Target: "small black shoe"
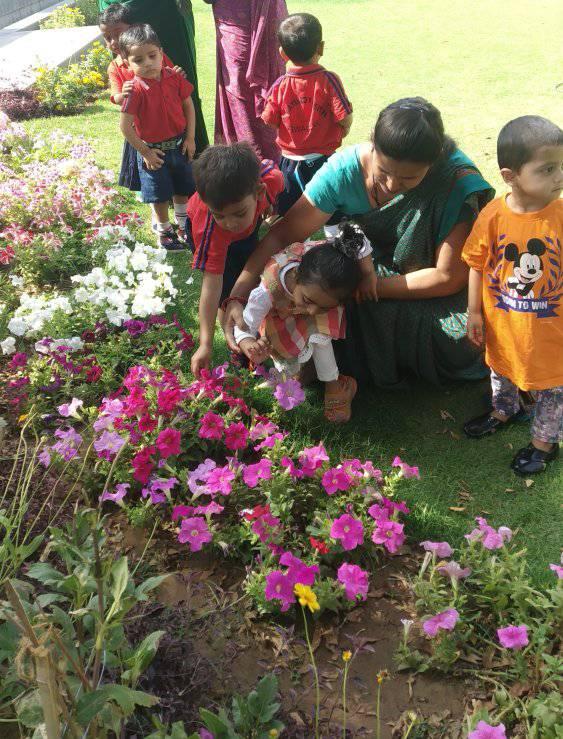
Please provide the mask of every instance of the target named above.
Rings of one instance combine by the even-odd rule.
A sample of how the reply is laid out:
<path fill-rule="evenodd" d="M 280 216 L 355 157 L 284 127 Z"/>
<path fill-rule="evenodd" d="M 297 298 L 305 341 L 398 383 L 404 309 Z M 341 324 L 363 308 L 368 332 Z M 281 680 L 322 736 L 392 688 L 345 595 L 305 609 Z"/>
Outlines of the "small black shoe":
<path fill-rule="evenodd" d="M 165 232 L 159 232 L 158 237 L 159 245 L 163 248 L 168 252 L 184 251 L 186 247 L 180 240 L 174 231 L 170 230 Z"/>
<path fill-rule="evenodd" d="M 536 474 L 540 473 L 546 470 L 548 463 L 556 459 L 559 454 L 559 444 L 555 443 L 550 451 L 543 451 L 536 448 L 531 442 L 528 446 L 519 450 L 514 457 L 510 465 L 512 469 L 516 474 L 524 476 Z"/>
<path fill-rule="evenodd" d="M 506 421 L 502 421 L 491 415 L 491 410 L 465 423 L 463 427 L 464 433 L 471 438 L 481 438 L 494 433 L 498 430 L 508 426 L 515 421 L 524 420 L 525 415 L 521 410 L 511 416 Z"/>

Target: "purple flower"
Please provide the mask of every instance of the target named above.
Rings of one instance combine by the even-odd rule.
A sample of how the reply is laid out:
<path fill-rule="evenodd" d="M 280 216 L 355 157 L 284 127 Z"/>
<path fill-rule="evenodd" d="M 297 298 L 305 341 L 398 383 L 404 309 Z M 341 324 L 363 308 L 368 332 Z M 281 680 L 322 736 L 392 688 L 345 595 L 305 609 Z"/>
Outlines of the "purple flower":
<path fill-rule="evenodd" d="M 134 319 L 130 319 L 123 322 L 123 326 L 128 332 L 131 337 L 137 337 L 144 333 L 147 329 L 146 324 L 142 321 Z"/>
<path fill-rule="evenodd" d="M 76 398 L 72 398 L 71 402 L 67 404 L 63 404 L 58 407 L 58 411 L 60 415 L 64 417 L 68 417 L 72 416 L 79 419 L 78 410 L 83 405 L 83 401 Z"/>
<path fill-rule="evenodd" d="M 468 739 L 506 739 L 505 725 L 501 723 L 495 727 L 481 720 L 473 731 L 468 734 Z"/>
<path fill-rule="evenodd" d="M 458 563 L 453 560 L 449 561 L 451 562 L 443 563 L 437 567 L 437 571 L 441 574 L 446 575 L 453 579 L 458 580 L 467 577 L 471 574 L 471 568 L 462 568 Z"/>
<path fill-rule="evenodd" d="M 105 430 L 94 442 L 94 447 L 99 457 L 109 460 L 115 456 L 125 444 L 125 439 L 116 432 L 112 432 Z"/>
<path fill-rule="evenodd" d="M 510 541 L 512 537 L 512 531 L 508 527 L 502 526 L 497 531 L 487 523 L 486 519 L 481 517 L 476 517 L 478 527 L 472 530 L 465 538 L 471 542 L 477 540 L 481 541 L 483 547 L 489 550 L 493 550 L 500 549 L 504 545 L 505 541 Z"/>
<path fill-rule="evenodd" d="M 207 522 L 203 518 L 193 517 L 191 518 L 184 518 L 181 523 L 180 531 L 178 534 L 178 540 L 182 543 L 188 543 L 192 552 L 198 551 L 202 549 L 204 543 L 212 542 L 212 535 L 208 528 Z"/>
<path fill-rule="evenodd" d="M 423 622 L 423 629 L 425 633 L 431 637 L 435 637 L 439 629 L 450 631 L 453 630 L 459 618 L 459 614 L 456 609 L 451 608 L 439 613 Z"/>
<path fill-rule="evenodd" d="M 420 478 L 419 469 L 417 466 L 409 466 L 407 463 L 403 462 L 399 456 L 396 456 L 393 461 L 392 464 L 393 467 L 399 467 L 401 476 L 405 478 Z"/>
<path fill-rule="evenodd" d="M 333 521 L 330 532 L 331 538 L 339 541 L 344 550 L 349 551 L 364 543 L 364 534 L 362 521 L 353 517 L 349 514 L 344 514 Z"/>
<path fill-rule="evenodd" d="M 353 483 L 352 477 L 348 474 L 346 470 L 342 468 L 330 468 L 322 475 L 321 483 L 328 495 L 331 495 L 338 491 L 347 491 Z"/>
<path fill-rule="evenodd" d="M 346 598 L 352 601 L 356 601 L 359 596 L 362 600 L 366 600 L 369 585 L 368 582 L 368 573 L 355 564 L 343 563 L 339 568 L 337 572 L 337 578 L 340 583 L 344 585 Z"/>
<path fill-rule="evenodd" d="M 448 542 L 439 542 L 425 541 L 420 544 L 426 551 L 431 552 L 441 559 L 444 558 L 450 557 L 453 551 L 451 547 Z"/>
<path fill-rule="evenodd" d="M 521 649 L 529 643 L 527 629 L 527 625 L 514 626 L 516 625 L 509 625 L 509 626 L 497 629 L 497 636 L 502 647 L 512 649 L 516 651 Z"/>
<path fill-rule="evenodd" d="M 199 735 L 199 739 L 214 739 L 214 736 L 211 732 L 204 728 L 200 728 L 198 733 Z"/>
<path fill-rule="evenodd" d="M 259 480 L 269 480 L 271 476 L 272 461 L 264 458 L 257 463 L 245 466 L 243 472 L 243 480 L 248 487 L 257 487 Z"/>
<path fill-rule="evenodd" d="M 557 575 L 558 579 L 563 579 L 563 565 L 554 564 L 550 564 L 549 566 L 550 570 L 551 570 Z"/>
<path fill-rule="evenodd" d="M 120 483 L 115 486 L 115 491 L 112 493 L 106 490 L 99 498 L 100 502 L 107 500 L 109 500 L 117 503 L 123 499 L 127 493 L 127 492 L 130 487 L 129 483 Z"/>
<path fill-rule="evenodd" d="M 51 451 L 54 451 L 61 455 L 65 461 L 68 461 L 77 455 L 77 451 L 82 442 L 82 436 L 76 432 L 72 427 L 66 430 L 60 429 L 56 430 L 54 435 L 60 440 L 51 447 Z"/>
<path fill-rule="evenodd" d="M 291 410 L 301 404 L 305 399 L 305 394 L 299 382 L 295 379 L 291 378 L 284 382 L 278 384 L 275 389 L 274 396 L 280 405 L 285 410 Z"/>
<path fill-rule="evenodd" d="M 271 600 L 275 599 L 281 601 L 281 611 L 285 613 L 295 601 L 293 586 L 290 578 L 279 570 L 275 570 L 266 575 L 266 583 L 264 592 L 266 600 Z"/>
<path fill-rule="evenodd" d="M 310 586 L 314 584 L 315 577 L 320 571 L 318 565 L 307 566 L 303 561 L 296 557 L 290 552 L 284 552 L 280 558 L 280 564 L 288 567 L 287 576 L 291 581 L 293 586 L 297 583 Z"/>
<path fill-rule="evenodd" d="M 376 544 L 381 544 L 391 553 L 395 553 L 403 544 L 405 537 L 403 530 L 404 525 L 394 521 L 388 520 L 386 521 L 377 521 L 372 536 L 372 541 Z"/>
<path fill-rule="evenodd" d="M 51 455 L 48 448 L 44 448 L 40 454 L 38 456 L 38 460 L 44 467 L 48 467 L 50 465 L 51 461 Z"/>

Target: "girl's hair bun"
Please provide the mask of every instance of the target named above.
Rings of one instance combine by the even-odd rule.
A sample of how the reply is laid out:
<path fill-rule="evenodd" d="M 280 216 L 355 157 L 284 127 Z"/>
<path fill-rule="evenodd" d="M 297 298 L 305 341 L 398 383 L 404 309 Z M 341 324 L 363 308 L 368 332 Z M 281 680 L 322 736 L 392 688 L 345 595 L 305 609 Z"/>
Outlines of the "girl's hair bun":
<path fill-rule="evenodd" d="M 334 247 L 346 256 L 352 259 L 357 259 L 362 248 L 365 244 L 367 240 L 362 230 L 358 225 L 353 223 L 345 219 L 340 222 L 337 235 L 334 240 Z"/>

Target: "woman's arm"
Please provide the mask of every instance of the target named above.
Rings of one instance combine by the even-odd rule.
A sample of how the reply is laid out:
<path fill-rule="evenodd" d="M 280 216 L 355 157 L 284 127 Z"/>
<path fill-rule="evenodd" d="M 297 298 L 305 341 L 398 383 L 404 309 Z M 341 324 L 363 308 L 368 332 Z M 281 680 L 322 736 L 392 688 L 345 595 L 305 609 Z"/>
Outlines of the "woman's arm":
<path fill-rule="evenodd" d="M 471 230 L 471 224 L 463 222 L 456 225 L 436 251 L 436 263 L 435 267 L 421 269 L 404 275 L 395 275 L 387 277 L 379 277 L 377 283 L 377 290 L 379 299 L 391 298 L 409 300 L 447 296 L 458 292 L 468 283 L 468 267 L 461 259 L 461 252 L 466 239 Z"/>

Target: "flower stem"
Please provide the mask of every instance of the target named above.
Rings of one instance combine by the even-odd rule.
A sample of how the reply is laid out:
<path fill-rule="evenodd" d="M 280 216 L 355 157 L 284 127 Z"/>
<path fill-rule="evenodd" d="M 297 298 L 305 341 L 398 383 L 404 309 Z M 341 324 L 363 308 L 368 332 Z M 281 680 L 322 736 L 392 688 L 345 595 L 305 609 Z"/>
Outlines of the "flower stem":
<path fill-rule="evenodd" d="M 319 683 L 318 672 L 314 655 L 309 635 L 306 614 L 305 609 L 302 605 L 302 610 L 304 622 L 305 635 L 309 653 L 314 675 L 316 696 L 315 713 L 315 739 L 319 739 L 319 729 L 320 697 L 320 687 Z"/>
<path fill-rule="evenodd" d="M 343 684 L 343 689 L 342 687 L 343 695 L 343 739 L 346 739 L 347 710 L 346 696 L 347 678 L 348 674 L 349 662 L 346 662 L 344 667 Z"/>
<path fill-rule="evenodd" d="M 381 683 L 378 682 L 377 690 L 376 707 L 376 739 L 381 739 L 381 718 L 380 714 L 381 692 Z"/>

